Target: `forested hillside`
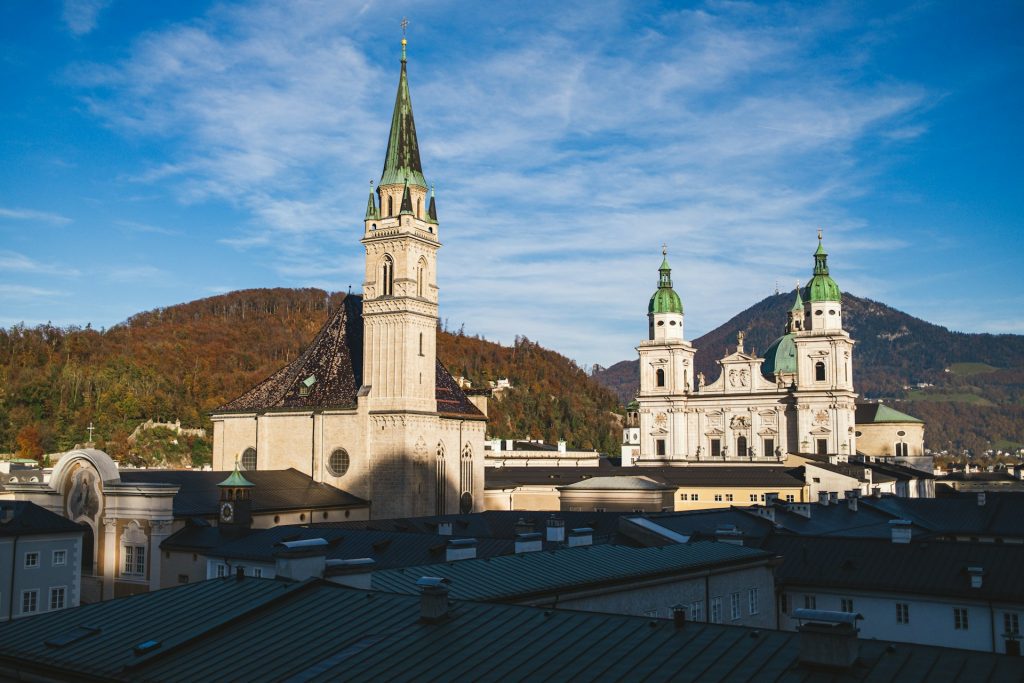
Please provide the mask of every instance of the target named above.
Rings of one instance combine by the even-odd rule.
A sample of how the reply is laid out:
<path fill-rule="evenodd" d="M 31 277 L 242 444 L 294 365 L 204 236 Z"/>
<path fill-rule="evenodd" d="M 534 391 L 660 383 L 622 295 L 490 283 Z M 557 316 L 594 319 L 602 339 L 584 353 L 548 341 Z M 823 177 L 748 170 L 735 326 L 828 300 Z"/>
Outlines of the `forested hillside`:
<path fill-rule="evenodd" d="M 854 372 L 855 386 L 861 396 L 901 402 L 893 407 L 927 420 L 926 445 L 934 450 L 967 448 L 979 453 L 989 448 L 1024 447 L 1024 335 L 971 334 L 951 331 L 874 301 L 849 294 L 843 294 L 844 325 L 856 342 Z M 704 372 L 710 382 L 719 375 L 717 360 L 735 349 L 737 331 L 744 331 L 747 351 L 763 352 L 783 331 L 794 294 L 784 293 L 765 298 L 692 343 L 699 349 L 695 359 L 696 371 Z M 621 401 L 628 401 L 637 391 L 639 366 L 637 360 L 622 361 L 595 374 L 597 379 L 617 392 Z"/>
<path fill-rule="evenodd" d="M 45 326 L 0 329 L 0 450 L 32 457 L 69 448 L 88 439 L 88 424 L 94 423 L 96 443 L 118 457 L 126 458 L 132 450 L 124 440 L 137 424 L 150 418 L 182 421 L 183 426 L 211 426 L 207 412 L 236 396 L 297 356 L 344 297 L 315 289 L 263 289 L 241 291 L 138 314 L 107 330 Z M 509 348 L 474 337 L 439 331 L 439 356 L 454 376 L 465 375 L 478 388 L 499 377 L 508 377 L 515 388 L 501 401 L 490 401 L 489 433 L 496 437 L 567 438 L 572 445 L 616 452 L 619 438 L 616 396 L 586 375 L 573 361 L 522 338 Z M 191 439 L 178 439 L 191 448 L 194 461 L 201 461 L 207 448 Z"/>

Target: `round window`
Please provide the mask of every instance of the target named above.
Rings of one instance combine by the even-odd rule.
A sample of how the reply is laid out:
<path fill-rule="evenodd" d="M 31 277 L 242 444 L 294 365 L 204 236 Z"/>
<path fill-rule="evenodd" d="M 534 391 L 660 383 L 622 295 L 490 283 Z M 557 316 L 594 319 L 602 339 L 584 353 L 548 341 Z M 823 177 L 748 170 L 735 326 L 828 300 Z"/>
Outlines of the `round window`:
<path fill-rule="evenodd" d="M 860 431 L 856 431 L 855 434 L 858 437 L 862 436 L 862 432 Z"/>
<path fill-rule="evenodd" d="M 823 311 L 819 309 L 815 311 L 815 315 L 822 315 Z"/>
<path fill-rule="evenodd" d="M 669 324 L 673 326 L 676 325 L 676 321 L 672 320 Z"/>
<path fill-rule="evenodd" d="M 662 326 L 664 325 L 664 321 L 658 321 L 657 324 L 658 326 Z"/>
<path fill-rule="evenodd" d="M 248 471 L 252 471 L 257 469 L 257 452 L 255 448 L 250 447 L 245 449 L 241 456 L 240 463 L 243 470 Z"/>
<path fill-rule="evenodd" d="M 897 432 L 897 433 L 898 436 L 902 437 L 906 435 L 906 432 L 902 430 L 901 430 Z"/>
<path fill-rule="evenodd" d="M 347 473 L 350 465 L 350 460 L 349 455 L 346 450 L 342 448 L 338 448 L 333 451 L 329 457 L 327 464 L 327 468 L 333 476 L 340 477 Z"/>
<path fill-rule="evenodd" d="M 835 315 L 836 313 L 836 311 L 834 310 L 829 310 L 829 314 L 831 315 Z"/>

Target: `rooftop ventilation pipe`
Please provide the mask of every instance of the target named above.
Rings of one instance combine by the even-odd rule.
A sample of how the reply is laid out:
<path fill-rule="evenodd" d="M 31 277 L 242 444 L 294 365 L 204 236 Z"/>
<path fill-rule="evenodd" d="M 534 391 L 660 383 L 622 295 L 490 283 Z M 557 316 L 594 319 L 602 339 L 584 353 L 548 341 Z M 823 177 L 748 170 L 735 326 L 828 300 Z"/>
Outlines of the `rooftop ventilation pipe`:
<path fill-rule="evenodd" d="M 910 544 L 912 537 L 912 522 L 908 520 L 900 519 L 889 520 L 889 524 L 891 529 L 891 539 L 893 544 Z"/>
<path fill-rule="evenodd" d="M 470 538 L 464 538 L 460 539 L 450 539 L 447 544 L 446 551 L 446 560 L 447 562 L 469 559 L 475 559 L 477 554 L 477 543 L 476 539 Z"/>
<path fill-rule="evenodd" d="M 573 528 L 569 533 L 568 542 L 568 547 L 589 546 L 593 544 L 593 529 L 588 527 Z"/>
<path fill-rule="evenodd" d="M 438 535 L 445 536 L 451 536 L 453 532 L 452 522 L 448 521 L 442 521 L 438 522 L 437 531 Z"/>
<path fill-rule="evenodd" d="M 970 582 L 971 588 L 977 589 L 982 588 L 984 571 L 983 567 L 979 566 L 970 566 L 966 568 L 970 578 Z"/>
<path fill-rule="evenodd" d="M 353 559 L 331 559 L 327 560 L 324 574 L 324 578 L 336 584 L 349 586 L 355 588 L 367 590 L 372 589 L 372 575 L 377 563 L 371 558 L 355 558 Z"/>
<path fill-rule="evenodd" d="M 539 532 L 531 532 L 527 533 L 520 533 L 516 535 L 514 552 L 517 554 L 531 552 L 541 551 L 543 548 L 543 535 Z"/>
<path fill-rule="evenodd" d="M 328 546 L 327 540 L 321 538 L 277 542 L 274 546 L 275 571 L 276 577 L 297 581 L 301 581 L 314 577 L 322 577 L 325 571 Z"/>
<path fill-rule="evenodd" d="M 686 622 L 686 607 L 681 604 L 677 604 L 672 607 L 673 622 L 676 629 L 684 629 Z"/>
<path fill-rule="evenodd" d="M 565 542 L 565 521 L 552 515 L 546 522 L 546 539 L 548 542 L 559 543 Z"/>

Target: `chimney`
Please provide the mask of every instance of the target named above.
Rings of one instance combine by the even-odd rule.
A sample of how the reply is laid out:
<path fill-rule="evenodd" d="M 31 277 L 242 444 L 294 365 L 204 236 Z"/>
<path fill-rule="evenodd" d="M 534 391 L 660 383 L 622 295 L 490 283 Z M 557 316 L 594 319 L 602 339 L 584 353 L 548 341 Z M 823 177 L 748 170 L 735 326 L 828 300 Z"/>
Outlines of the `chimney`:
<path fill-rule="evenodd" d="M 785 506 L 785 510 L 808 519 L 811 519 L 811 508 L 809 503 L 790 503 Z"/>
<path fill-rule="evenodd" d="M 859 490 L 855 490 L 847 491 L 845 495 L 846 495 L 847 504 L 850 511 L 857 512 L 858 510 L 859 496 L 854 494 L 859 494 Z"/>
<path fill-rule="evenodd" d="M 275 561 L 275 572 L 277 577 L 297 581 L 301 581 L 315 577 L 322 577 L 325 571 L 328 542 L 322 538 L 278 542 L 273 546 L 277 549 L 273 554 Z"/>
<path fill-rule="evenodd" d="M 980 507 L 984 507 L 986 504 L 986 491 L 982 491 L 977 493 L 977 505 Z"/>
<path fill-rule="evenodd" d="M 539 532 L 530 532 L 528 533 L 517 533 L 515 541 L 515 548 L 514 552 L 517 554 L 531 552 L 541 551 L 543 548 L 543 535 Z"/>
<path fill-rule="evenodd" d="M 477 542 L 474 538 L 463 538 L 461 539 L 450 539 L 447 544 L 446 551 L 446 561 L 449 562 L 468 559 L 475 559 Z"/>
<path fill-rule="evenodd" d="M 439 521 L 438 524 L 437 531 L 438 535 L 443 536 L 451 536 L 453 533 L 452 521 Z"/>
<path fill-rule="evenodd" d="M 982 587 L 983 583 L 983 579 L 984 571 L 982 566 L 968 566 L 967 571 L 970 577 L 970 582 L 971 588 L 977 589 Z"/>
<path fill-rule="evenodd" d="M 856 621 L 862 618 L 860 614 L 820 610 L 796 609 L 792 615 L 801 622 L 798 627 L 800 652 L 799 663 L 810 668 L 820 667 L 832 669 L 848 669 L 856 663 L 859 655 L 859 645 L 856 625 Z"/>
<path fill-rule="evenodd" d="M 838 503 L 839 498 L 838 497 L 838 492 L 831 491 L 828 492 L 830 505 L 834 505 Z"/>
<path fill-rule="evenodd" d="M 881 496 L 881 488 L 876 486 L 877 487 L 872 487 L 872 496 L 876 498 L 882 497 Z"/>
<path fill-rule="evenodd" d="M 673 622 L 676 629 L 684 629 L 686 622 L 686 607 L 681 604 L 677 604 L 672 607 Z"/>
<path fill-rule="evenodd" d="M 324 577 L 333 583 L 360 589 L 368 590 L 372 589 L 372 575 L 377 563 L 371 558 L 357 558 L 355 559 L 331 559 L 326 561 Z"/>
<path fill-rule="evenodd" d="M 588 527 L 573 528 L 569 533 L 568 542 L 568 547 L 589 546 L 593 544 L 593 529 Z"/>
<path fill-rule="evenodd" d="M 756 511 L 759 516 L 770 521 L 774 523 L 775 521 L 775 507 L 770 507 L 766 506 L 760 506 L 756 508 Z"/>
<path fill-rule="evenodd" d="M 567 449 L 567 445 L 565 439 L 561 439 L 557 442 L 558 452 L 561 453 L 565 453 Z"/>
<path fill-rule="evenodd" d="M 894 519 L 889 521 L 891 532 L 891 539 L 893 544 L 910 544 L 912 537 L 912 521 L 901 519 Z"/>
<path fill-rule="evenodd" d="M 824 506 L 828 506 L 830 498 L 828 492 L 822 491 L 818 493 L 818 501 L 819 505 Z"/>
<path fill-rule="evenodd" d="M 552 515 L 547 519 L 546 526 L 546 542 L 560 543 L 565 542 L 565 521 Z"/>
<path fill-rule="evenodd" d="M 765 506 L 768 507 L 774 506 L 778 501 L 780 495 L 776 492 L 765 492 Z"/>
<path fill-rule="evenodd" d="M 448 607 L 448 579 L 437 577 L 424 576 L 417 580 L 416 585 L 421 589 L 421 609 L 420 620 L 427 623 L 437 623 L 444 620 L 449 616 Z"/>

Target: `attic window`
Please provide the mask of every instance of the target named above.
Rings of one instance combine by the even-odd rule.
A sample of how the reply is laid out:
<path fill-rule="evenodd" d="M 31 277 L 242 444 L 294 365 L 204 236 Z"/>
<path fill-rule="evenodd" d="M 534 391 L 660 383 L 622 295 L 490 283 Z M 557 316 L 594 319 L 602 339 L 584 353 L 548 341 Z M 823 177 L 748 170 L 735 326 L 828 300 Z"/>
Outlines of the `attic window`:
<path fill-rule="evenodd" d="M 315 383 L 316 379 L 315 375 L 311 375 L 303 380 L 299 388 L 299 396 L 307 396 L 310 394 L 311 388 Z"/>

